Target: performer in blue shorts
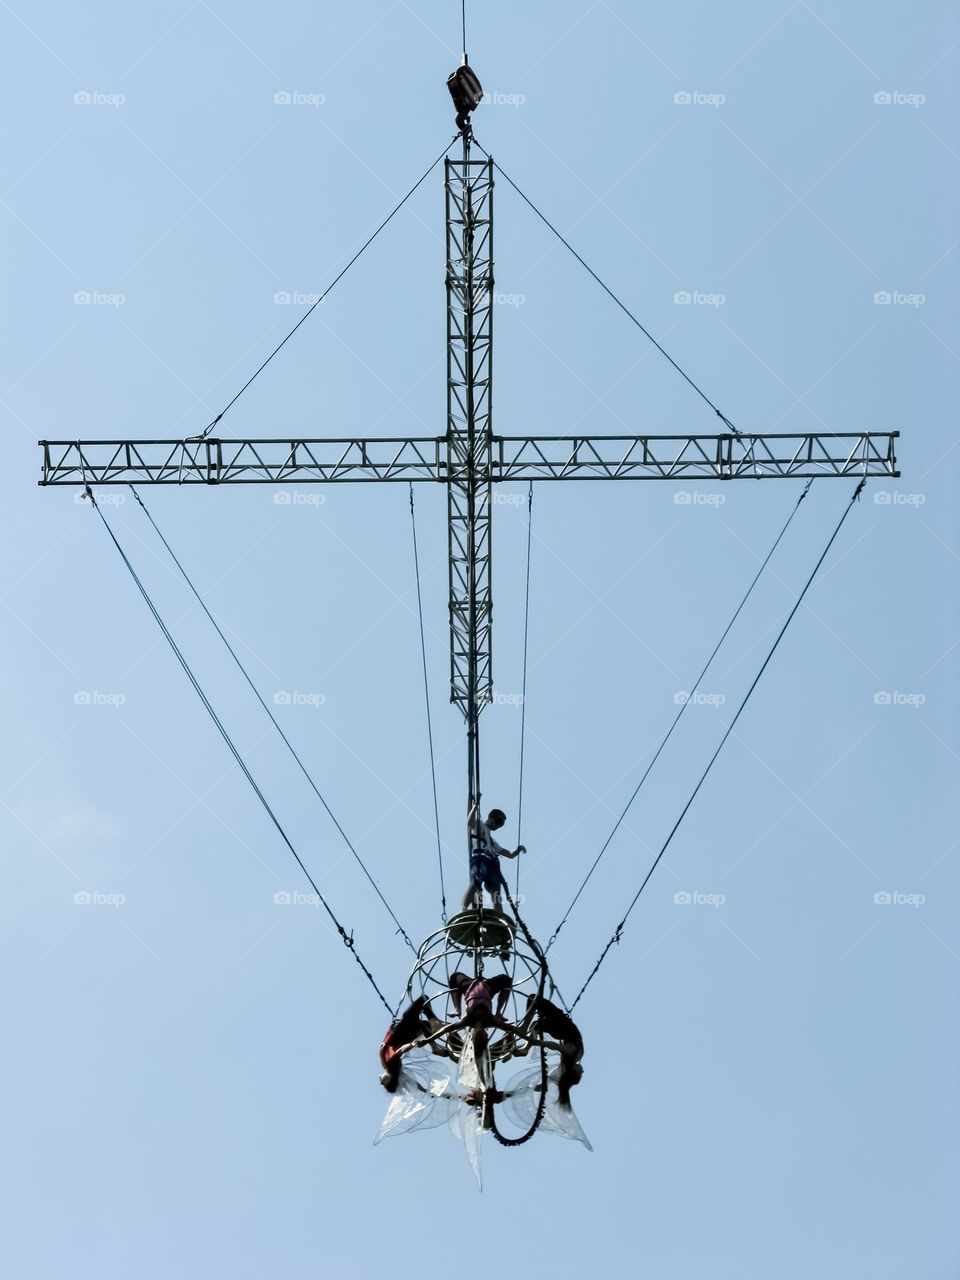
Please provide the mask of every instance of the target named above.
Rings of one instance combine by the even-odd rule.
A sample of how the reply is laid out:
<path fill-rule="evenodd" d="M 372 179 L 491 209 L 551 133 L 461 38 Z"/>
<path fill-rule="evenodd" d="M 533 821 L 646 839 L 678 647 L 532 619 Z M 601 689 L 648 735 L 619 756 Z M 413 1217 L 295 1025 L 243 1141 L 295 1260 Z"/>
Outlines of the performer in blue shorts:
<path fill-rule="evenodd" d="M 499 862 L 500 856 L 513 859 L 526 850 L 521 844 L 515 850 L 509 850 L 499 845 L 493 837 L 492 832 L 503 827 L 506 822 L 506 816 L 500 809 L 492 809 L 484 822 L 479 815 L 475 804 L 468 817 L 468 827 L 471 845 L 470 864 L 471 882 L 462 904 L 465 910 L 482 904 L 482 890 L 486 889 L 491 896 L 494 908 L 499 910 L 501 905 L 501 889 L 505 885 Z"/>

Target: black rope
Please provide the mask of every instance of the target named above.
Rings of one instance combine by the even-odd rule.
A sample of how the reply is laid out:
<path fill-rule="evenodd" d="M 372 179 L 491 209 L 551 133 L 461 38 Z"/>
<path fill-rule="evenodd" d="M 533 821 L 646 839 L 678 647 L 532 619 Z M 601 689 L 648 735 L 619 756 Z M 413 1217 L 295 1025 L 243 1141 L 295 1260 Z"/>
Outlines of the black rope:
<path fill-rule="evenodd" d="M 673 721 L 644 771 L 636 787 L 558 925 L 548 941 L 546 951 L 551 948 L 595 871 L 606 850 L 613 839 L 658 759 L 677 727 L 684 713 L 729 633 L 749 599 L 760 578 L 798 511 L 813 482 L 808 480 L 787 520 L 784 524 L 691 688 L 686 701 L 682 703 Z"/>
<path fill-rule="evenodd" d="M 618 925 L 573 1002 L 571 1010 L 575 1008 L 614 944 L 619 942 L 628 919 L 647 884 L 700 790 L 719 754 L 731 734 L 751 696 L 773 656 L 815 577 L 838 535 L 850 511 L 866 484 L 864 478 L 858 485 L 791 609 L 772 646 L 742 700 L 736 712 L 691 794 Z"/>
<path fill-rule="evenodd" d="M 248 388 L 335 287 L 353 265 L 412 196 L 446 155 L 453 142 L 457 140 L 459 133 L 446 145 L 441 153 L 369 236 L 334 279 L 248 379 L 233 397 L 200 434 L 192 439 L 199 440 L 205 439 Z"/>
<path fill-rule="evenodd" d="M 233 757 L 279 834 L 298 864 L 338 933 L 388 1012 L 392 1014 L 392 1010 L 370 971 L 363 962 L 356 949 L 352 932 L 348 934 L 328 903 L 253 776 L 226 728 L 205 693 L 183 654 L 165 623 L 111 527 L 98 505 L 89 484 L 85 492 L 146 604 L 183 670 Z"/>
<path fill-rule="evenodd" d="M 328 804 L 302 759 L 288 738 L 231 644 L 214 617 L 164 535 L 160 530 L 134 486 L 130 485 L 131 492 L 179 571 L 182 577 L 225 646 L 241 674 L 331 820 L 396 926 L 398 932 L 406 945 L 416 952 L 414 945 L 354 846 Z"/>
<path fill-rule="evenodd" d="M 532 516 L 533 482 L 530 481 L 528 491 L 528 521 L 525 596 L 521 711 L 518 796 L 518 847 L 522 842 L 522 813 L 523 791 L 527 677 L 531 563 L 532 541 Z M 520 860 L 518 856 L 516 872 L 516 893 L 519 898 L 520 872 Z"/>
<path fill-rule="evenodd" d="M 534 1118 L 527 1132 L 519 1137 L 511 1138 L 502 1134 L 497 1126 L 494 1108 L 491 1108 L 491 1129 L 497 1142 L 506 1147 L 513 1147 L 522 1145 L 531 1139 L 539 1128 L 545 1113 L 548 1084 L 548 1074 L 546 1050 L 541 1038 L 540 1052 L 541 1058 L 541 1078 L 540 1097 Z M 527 943 L 540 963 L 540 979 L 537 998 L 542 998 L 549 973 L 544 951 L 530 932 L 520 913 L 505 881 L 503 888 L 512 911 L 525 936 Z"/>
<path fill-rule="evenodd" d="M 442 921 L 446 923 L 447 915 L 438 804 L 435 756 L 428 680 L 424 622 L 422 605 L 420 572 L 413 486 L 412 481 L 409 486 L 409 496 L 413 543 L 422 664 L 433 796 L 437 844 L 437 851 L 442 907 Z"/>
<path fill-rule="evenodd" d="M 721 420 L 727 428 L 736 435 L 742 434 L 738 429 L 676 361 L 636 316 L 598 275 L 556 227 L 480 144 L 474 139 L 475 146 L 492 161 L 495 168 L 524 201 L 612 300 L 628 317 Z"/>
<path fill-rule="evenodd" d="M 491 1130 L 496 1141 L 504 1147 L 516 1147 L 524 1144 L 533 1138 L 539 1128 L 545 1113 L 548 1089 L 548 1069 L 546 1049 L 541 1036 L 540 1053 L 540 1062 L 541 1074 L 540 1095 L 536 1112 L 529 1128 L 525 1134 L 512 1138 L 502 1134 L 496 1122 L 495 1108 L 491 1106 Z"/>

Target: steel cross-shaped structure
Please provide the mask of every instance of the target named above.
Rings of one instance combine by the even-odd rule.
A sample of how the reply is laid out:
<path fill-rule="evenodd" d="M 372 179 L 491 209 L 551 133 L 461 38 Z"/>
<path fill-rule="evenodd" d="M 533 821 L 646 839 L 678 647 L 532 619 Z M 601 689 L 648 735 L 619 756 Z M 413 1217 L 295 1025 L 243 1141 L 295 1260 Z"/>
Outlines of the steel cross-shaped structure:
<path fill-rule="evenodd" d="M 448 499 L 449 589 L 451 699 L 466 717 L 468 749 L 468 806 L 471 810 L 480 793 L 479 716 L 492 697 L 491 485 L 500 481 L 756 479 L 822 477 L 896 477 L 895 432 L 598 436 L 496 436 L 492 428 L 493 159 L 472 159 L 470 121 L 462 124 L 462 152 L 458 159 L 446 158 L 447 434 L 434 438 L 295 438 L 140 440 L 43 440 L 42 485 L 203 484 L 422 482 L 446 484 Z"/>

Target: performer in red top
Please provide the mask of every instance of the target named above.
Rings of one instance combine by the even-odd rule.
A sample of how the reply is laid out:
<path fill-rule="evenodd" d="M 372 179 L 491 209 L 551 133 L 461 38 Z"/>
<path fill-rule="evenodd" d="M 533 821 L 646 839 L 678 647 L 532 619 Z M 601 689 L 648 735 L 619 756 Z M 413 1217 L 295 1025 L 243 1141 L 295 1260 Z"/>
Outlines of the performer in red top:
<path fill-rule="evenodd" d="M 390 1094 L 396 1092 L 399 1082 L 402 1060 L 401 1050 L 422 1035 L 428 1034 L 437 1021 L 431 1010 L 426 996 L 421 996 L 408 1007 L 397 1021 L 388 1029 L 380 1048 L 380 1060 L 384 1069 L 379 1081 Z"/>

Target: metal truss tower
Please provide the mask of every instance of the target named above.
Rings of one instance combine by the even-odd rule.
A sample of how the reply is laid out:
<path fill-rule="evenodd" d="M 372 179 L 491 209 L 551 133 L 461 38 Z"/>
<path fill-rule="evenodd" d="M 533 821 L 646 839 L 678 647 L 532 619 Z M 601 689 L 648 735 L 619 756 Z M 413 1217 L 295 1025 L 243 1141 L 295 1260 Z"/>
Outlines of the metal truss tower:
<path fill-rule="evenodd" d="M 446 485 L 448 502 L 450 657 L 451 700 L 466 717 L 468 749 L 467 802 L 471 808 L 480 792 L 479 716 L 492 697 L 492 485 L 506 481 L 645 480 L 673 481 L 755 479 L 896 477 L 895 432 L 860 431 L 840 433 L 595 436 L 494 435 L 492 427 L 493 301 L 493 160 L 472 160 L 469 107 L 460 107 L 461 157 L 446 160 L 447 434 L 428 438 L 248 438 L 43 440 L 41 485 L 204 484 L 425 482 Z"/>
<path fill-rule="evenodd" d="M 469 128 L 462 136 L 462 158 L 446 161 L 447 413 L 446 460 L 448 515 L 451 701 L 465 714 L 468 742 L 468 806 L 478 800 L 480 786 L 479 715 L 492 698 L 492 620 L 491 557 L 492 515 L 493 191 L 492 161 L 471 159 Z"/>

